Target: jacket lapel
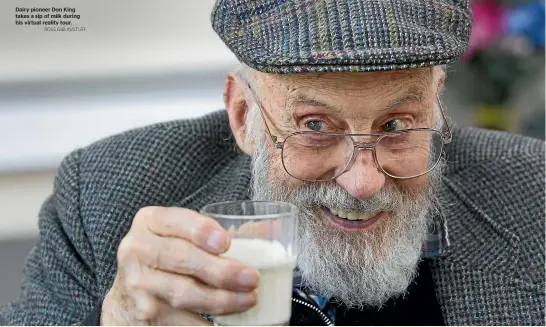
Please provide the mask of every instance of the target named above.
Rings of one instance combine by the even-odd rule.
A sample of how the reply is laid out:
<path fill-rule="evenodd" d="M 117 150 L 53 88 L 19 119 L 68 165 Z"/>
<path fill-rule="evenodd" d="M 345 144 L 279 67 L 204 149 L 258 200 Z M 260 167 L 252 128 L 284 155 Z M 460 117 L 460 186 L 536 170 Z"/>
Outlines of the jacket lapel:
<path fill-rule="evenodd" d="M 441 192 L 442 209 L 448 221 L 450 250 L 446 255 L 433 261 L 432 270 L 438 300 L 441 306 L 446 324 L 451 325 L 486 324 L 491 325 L 515 323 L 525 324 L 525 321 L 514 321 L 510 313 L 518 309 L 518 296 L 532 296 L 533 292 L 525 294 L 520 293 L 522 287 L 515 275 L 518 252 L 518 237 L 498 224 L 492 217 L 466 195 L 464 186 L 455 180 L 445 178 Z"/>

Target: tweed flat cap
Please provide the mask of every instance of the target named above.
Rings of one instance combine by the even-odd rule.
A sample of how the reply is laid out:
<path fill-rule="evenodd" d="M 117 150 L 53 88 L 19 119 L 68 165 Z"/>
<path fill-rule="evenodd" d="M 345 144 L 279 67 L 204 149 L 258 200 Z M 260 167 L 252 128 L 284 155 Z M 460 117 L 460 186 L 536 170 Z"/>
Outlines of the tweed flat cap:
<path fill-rule="evenodd" d="M 457 60 L 466 51 L 472 27 L 471 0 L 216 0 L 211 15 L 212 27 L 240 61 L 257 70 L 272 73 L 333 72 L 372 71 L 405 69 L 444 64 Z"/>

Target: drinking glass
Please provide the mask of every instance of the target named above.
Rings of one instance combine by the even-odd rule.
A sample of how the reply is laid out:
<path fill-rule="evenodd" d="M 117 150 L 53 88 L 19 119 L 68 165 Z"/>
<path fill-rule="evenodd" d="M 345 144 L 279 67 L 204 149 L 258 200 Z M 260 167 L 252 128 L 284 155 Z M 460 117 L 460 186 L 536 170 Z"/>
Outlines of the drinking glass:
<path fill-rule="evenodd" d="M 297 255 L 297 207 L 289 203 L 269 201 L 232 201 L 207 205 L 200 210 L 201 214 L 215 219 L 231 236 L 231 242 L 228 251 L 222 255 L 239 261 L 245 264 L 256 268 L 260 274 L 260 280 L 257 289 L 257 304 L 246 312 L 212 317 L 216 326 L 252 325 L 288 325 L 290 320 L 292 303 L 293 271 L 296 265 Z"/>

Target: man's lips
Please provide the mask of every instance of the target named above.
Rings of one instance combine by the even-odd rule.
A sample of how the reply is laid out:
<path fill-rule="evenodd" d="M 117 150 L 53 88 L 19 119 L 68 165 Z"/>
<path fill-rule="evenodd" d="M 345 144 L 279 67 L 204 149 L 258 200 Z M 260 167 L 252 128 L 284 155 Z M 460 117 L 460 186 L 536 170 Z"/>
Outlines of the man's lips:
<path fill-rule="evenodd" d="M 338 213 L 337 211 L 321 206 L 321 211 L 336 227 L 344 229 L 357 230 L 369 230 L 379 224 L 382 219 L 388 218 L 389 213 L 384 211 L 380 211 L 372 213 L 359 213 L 361 214 L 352 213 L 352 217 L 348 218 L 343 218 L 333 213 L 334 212 Z M 347 214 L 342 212 L 341 215 L 343 216 L 347 216 Z M 359 218 L 365 218 L 363 219 L 357 219 Z M 351 213 L 348 214 L 351 216 Z"/>

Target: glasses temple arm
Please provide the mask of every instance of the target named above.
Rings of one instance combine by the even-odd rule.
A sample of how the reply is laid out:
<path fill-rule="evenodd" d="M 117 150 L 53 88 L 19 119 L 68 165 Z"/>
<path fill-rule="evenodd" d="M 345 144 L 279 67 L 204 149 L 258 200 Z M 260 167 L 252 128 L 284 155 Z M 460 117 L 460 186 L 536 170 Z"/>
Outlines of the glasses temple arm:
<path fill-rule="evenodd" d="M 264 124 L 269 135 L 273 143 L 276 144 L 277 142 L 277 136 L 273 135 L 271 132 L 269 127 L 264 113 L 261 107 L 257 102 L 255 99 L 255 106 L 257 106 L 260 113 L 264 122 Z"/>
<path fill-rule="evenodd" d="M 264 124 L 269 135 L 272 141 L 276 146 L 277 144 L 277 136 L 276 136 L 272 134 L 268 125 L 267 120 L 261 106 L 258 101 L 257 97 L 250 86 L 250 85 L 247 81 L 247 86 L 252 98 L 253 98 L 254 102 L 254 106 L 257 106 L 261 116 L 264 122 Z"/>
<path fill-rule="evenodd" d="M 444 122 L 444 126 L 446 127 L 446 131 L 442 133 L 444 137 L 445 143 L 447 144 L 451 142 L 452 138 L 451 128 L 450 127 L 446 117 L 444 113 L 444 109 L 441 101 L 440 100 L 438 93 L 436 96 L 439 106 L 441 115 Z"/>

